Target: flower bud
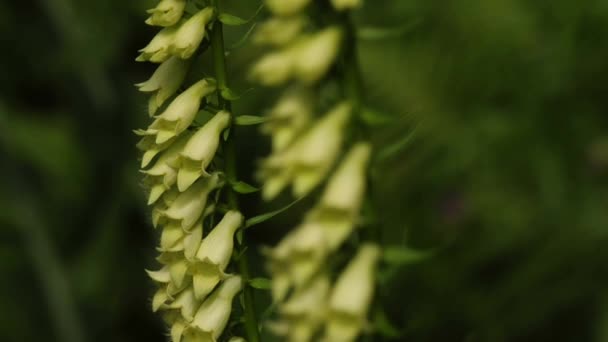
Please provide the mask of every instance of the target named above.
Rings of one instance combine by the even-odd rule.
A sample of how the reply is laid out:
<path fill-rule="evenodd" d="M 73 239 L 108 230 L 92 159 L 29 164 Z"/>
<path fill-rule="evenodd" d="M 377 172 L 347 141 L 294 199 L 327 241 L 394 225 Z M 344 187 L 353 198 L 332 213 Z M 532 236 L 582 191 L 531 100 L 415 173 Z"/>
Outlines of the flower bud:
<path fill-rule="evenodd" d="M 189 230 L 203 214 L 203 210 L 205 209 L 209 193 L 220 185 L 219 175 L 215 173 L 208 177 L 201 179 L 195 183 L 187 190 L 179 194 L 173 202 L 163 213 L 167 218 L 179 221 L 183 230 Z"/>
<path fill-rule="evenodd" d="M 310 0 L 265 0 L 266 5 L 273 14 L 281 16 L 289 16 L 297 13 L 303 10 L 310 2 Z"/>
<path fill-rule="evenodd" d="M 164 112 L 156 118 L 156 119 L 150 126 L 148 131 L 156 134 L 156 143 L 160 144 L 172 138 L 181 134 L 192 123 L 204 97 L 215 91 L 215 82 L 211 80 L 203 79 L 193 85 L 174 99 Z"/>
<path fill-rule="evenodd" d="M 202 127 L 189 139 L 182 152 L 179 161 L 179 170 L 177 176 L 177 183 L 179 191 L 184 191 L 202 175 L 209 176 L 205 170 L 214 157 L 219 144 L 220 136 L 222 132 L 230 124 L 231 114 L 225 111 L 220 111 Z"/>
<path fill-rule="evenodd" d="M 136 84 L 139 90 L 143 92 L 156 92 L 150 97 L 149 104 L 149 114 L 150 116 L 154 115 L 159 107 L 170 97 L 175 94 L 183 82 L 186 76 L 189 64 L 189 61 L 181 59 L 177 57 L 171 57 L 159 66 L 148 81 L 142 83 Z"/>
<path fill-rule="evenodd" d="M 286 82 L 292 75 L 294 67 L 294 57 L 292 52 L 289 48 L 284 50 L 268 53 L 255 63 L 251 71 L 250 77 L 261 84 L 267 86 L 275 86 Z"/>
<path fill-rule="evenodd" d="M 171 26 L 177 23 L 182 16 L 186 5 L 186 0 L 161 0 L 156 7 L 147 11 L 151 15 L 145 22 L 146 24 L 156 26 Z"/>
<path fill-rule="evenodd" d="M 147 46 L 140 50 L 139 49 L 140 55 L 136 59 L 136 61 L 148 61 L 156 63 L 161 63 L 167 60 L 170 56 L 170 52 L 173 41 L 177 30 L 176 27 L 167 27 L 158 32 L 154 38 L 150 42 Z"/>
<path fill-rule="evenodd" d="M 327 323 L 325 341 L 351 342 L 355 340 L 361 331 L 365 323 L 365 318 L 371 302 L 374 290 L 374 277 L 375 267 L 380 255 L 380 251 L 378 246 L 371 244 L 366 244 L 361 246 L 357 254 L 339 277 L 333 290 L 329 301 L 330 311 Z"/>
<path fill-rule="evenodd" d="M 177 171 L 174 167 L 179 158 L 182 151 L 191 133 L 186 133 L 178 137 L 176 141 L 165 151 L 161 155 L 154 165 L 150 169 L 140 171 L 146 175 L 146 181 L 151 186 L 148 205 L 155 203 L 161 195 L 173 185 L 177 179 Z"/>
<path fill-rule="evenodd" d="M 339 51 L 342 37 L 342 31 L 336 27 L 329 27 L 299 43 L 294 53 L 294 70 L 296 75 L 301 81 L 309 84 L 317 81 L 325 75 L 333 64 Z"/>
<path fill-rule="evenodd" d="M 362 0 L 331 0 L 331 2 L 333 6 L 336 10 L 340 11 L 359 8 L 362 4 Z"/>
<path fill-rule="evenodd" d="M 253 42 L 257 44 L 265 44 L 278 46 L 285 45 L 297 37 L 306 23 L 306 20 L 301 16 L 297 16 L 295 17 L 284 18 L 276 17 L 272 18 L 261 24 L 253 37 Z"/>
<path fill-rule="evenodd" d="M 214 13 L 214 7 L 208 7 L 201 10 L 179 26 L 174 39 L 172 47 L 172 54 L 176 55 L 183 59 L 189 59 L 197 49 L 205 36 L 206 30 L 206 26 L 212 20 Z"/>
<path fill-rule="evenodd" d="M 184 332 L 184 342 L 204 342 L 202 341 L 216 342 L 219 337 L 222 333 L 228 321 L 231 311 L 233 298 L 242 290 L 243 282 L 241 276 L 230 276 L 224 280 L 217 290 L 209 297 L 205 300 L 195 315 L 191 324 Z"/>
<path fill-rule="evenodd" d="M 263 132 L 272 136 L 273 152 L 279 152 L 285 149 L 294 139 L 308 124 L 312 115 L 312 99 L 310 94 L 301 88 L 295 88 L 285 93 L 279 100 L 270 113 L 270 119 L 262 127 Z"/>
<path fill-rule="evenodd" d="M 222 278 L 226 276 L 224 272 L 231 258 L 234 244 L 234 234 L 243 222 L 243 218 L 242 214 L 236 211 L 229 211 L 202 242 L 196 255 L 196 260 L 190 269 L 193 274 L 193 285 L 197 299 L 202 299 L 210 293 Z"/>

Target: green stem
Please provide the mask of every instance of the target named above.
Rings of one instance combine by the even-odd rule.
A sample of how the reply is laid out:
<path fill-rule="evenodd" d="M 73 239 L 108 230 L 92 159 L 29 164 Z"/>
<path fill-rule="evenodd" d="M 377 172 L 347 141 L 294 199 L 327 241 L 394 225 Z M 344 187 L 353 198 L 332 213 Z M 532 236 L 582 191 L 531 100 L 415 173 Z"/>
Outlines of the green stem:
<path fill-rule="evenodd" d="M 240 256 L 238 262 L 239 271 L 246 285 L 243 290 L 244 302 L 245 328 L 248 342 L 259 342 L 260 340 L 252 288 L 247 285 L 250 278 L 249 261 L 246 253 L 243 253 L 245 239 L 243 235 L 243 240 L 239 247 L 237 252 Z M 217 97 L 219 107 L 230 111 L 231 107 L 230 101 L 223 98 L 220 91 L 228 88 L 227 71 L 224 46 L 223 27 L 222 23 L 217 19 L 213 25 L 211 36 L 211 44 L 214 62 L 215 74 L 218 86 Z M 236 127 L 232 124 L 230 137 L 225 144 L 226 173 L 228 180 L 237 181 L 237 171 L 235 139 Z M 227 193 L 228 203 L 231 208 L 238 210 L 239 207 L 237 193 L 227 186 Z M 212 0 L 210 3 L 218 9 L 218 0 Z"/>

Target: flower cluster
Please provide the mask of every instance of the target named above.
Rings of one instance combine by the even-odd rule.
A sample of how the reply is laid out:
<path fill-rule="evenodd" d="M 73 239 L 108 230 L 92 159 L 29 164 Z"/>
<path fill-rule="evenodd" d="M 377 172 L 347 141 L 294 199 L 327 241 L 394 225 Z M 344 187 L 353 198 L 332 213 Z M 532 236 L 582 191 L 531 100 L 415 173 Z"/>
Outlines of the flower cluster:
<path fill-rule="evenodd" d="M 191 57 L 205 39 L 207 26 L 214 20 L 216 9 L 207 7 L 185 19 L 186 0 L 162 0 L 150 13 L 147 24 L 164 27 L 142 51 L 137 60 L 161 63 L 148 81 L 136 85 L 140 91 L 152 93 L 149 103 L 149 114 L 153 119 L 149 127 L 135 132 L 142 137 L 137 146 L 143 151 L 141 166 L 145 185 L 149 191 L 148 204 L 152 206 L 152 219 L 154 226 L 161 228 L 158 260 L 162 266 L 159 270 L 147 272 L 150 276 L 160 287 L 152 299 L 153 311 L 161 311 L 164 319 L 170 327 L 170 334 L 173 342 L 217 341 L 229 320 L 233 299 L 244 285 L 240 276 L 225 273 L 232 255 L 235 232 L 243 225 L 244 217 L 237 211 L 229 209 L 210 232 L 204 232 L 204 226 L 212 227 L 216 203 L 211 193 L 225 185 L 223 173 L 212 162 L 220 145 L 220 135 L 231 125 L 232 115 L 226 111 L 220 111 L 198 128 L 195 119 L 200 110 L 205 106 L 209 96 L 217 91 L 216 80 L 209 78 L 201 79 L 176 95 L 186 79 Z"/>
<path fill-rule="evenodd" d="M 317 117 L 316 93 L 328 76 L 343 51 L 342 46 L 345 33 L 341 26 L 329 26 L 313 31 L 305 12 L 311 0 L 266 0 L 266 4 L 274 16 L 260 26 L 253 38 L 255 43 L 270 46 L 272 50 L 255 63 L 250 76 L 261 85 L 272 86 L 290 84 L 269 113 L 269 118 L 261 129 L 272 139 L 272 154 L 263 161 L 259 175 L 263 182 L 263 198 L 270 200 L 289 187 L 295 197 L 305 196 L 323 182 L 327 182 L 318 203 L 305 215 L 303 222 L 287 234 L 276 247 L 267 249 L 268 267 L 272 277 L 272 296 L 278 307 L 279 320 L 271 325 L 277 334 L 282 335 L 290 342 L 325 341 L 354 342 L 365 326 L 367 313 L 373 295 L 375 266 L 380 254 L 379 247 L 370 243 L 359 247 L 357 254 L 336 279 L 332 279 L 332 258 L 356 229 L 367 183 L 367 170 L 372 148 L 367 142 L 348 143 L 346 135 L 354 110 L 350 101 L 338 99 Z M 336 12 L 360 6 L 360 0 L 331 0 Z"/>
<path fill-rule="evenodd" d="M 378 247 L 371 244 L 363 245 L 356 256 L 338 278 L 333 288 L 328 274 L 328 266 L 333 255 L 352 233 L 357 224 L 360 209 L 365 192 L 366 171 L 371 149 L 367 143 L 358 143 L 352 147 L 329 180 L 317 205 L 307 213 L 302 223 L 288 234 L 277 246 L 266 251 L 269 258 L 269 269 L 272 276 L 272 291 L 273 299 L 280 304 L 278 309 L 283 318 L 276 327 L 288 336 L 288 341 L 312 341 L 325 324 L 324 341 L 354 341 L 365 325 L 365 319 L 374 288 L 374 267 L 379 255 Z"/>

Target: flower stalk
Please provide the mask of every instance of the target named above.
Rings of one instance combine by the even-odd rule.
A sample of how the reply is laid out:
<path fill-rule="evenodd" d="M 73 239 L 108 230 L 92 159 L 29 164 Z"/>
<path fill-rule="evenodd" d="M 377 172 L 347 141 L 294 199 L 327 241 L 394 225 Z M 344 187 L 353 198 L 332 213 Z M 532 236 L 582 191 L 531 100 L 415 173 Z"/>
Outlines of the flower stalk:
<path fill-rule="evenodd" d="M 253 291 L 251 287 L 246 285 L 250 278 L 249 261 L 247 255 L 244 251 L 246 241 L 244 233 L 240 246 L 237 246 L 238 264 L 238 268 L 244 284 L 243 290 L 244 302 L 244 320 L 247 342 L 260 342 L 258 324 L 254 303 Z M 222 96 L 222 91 L 228 89 L 228 82 L 223 30 L 223 25 L 220 21 L 216 21 L 211 32 L 211 48 L 213 56 L 215 75 L 218 87 L 217 92 L 217 101 L 220 108 L 231 111 L 231 102 Z M 236 127 L 232 125 L 230 135 L 225 144 L 226 175 L 229 180 L 237 180 L 236 150 L 235 141 Z M 239 209 L 237 193 L 231 188 L 227 188 L 227 195 L 228 205 L 233 209 Z M 218 0 L 212 0 L 210 3 L 218 9 Z"/>

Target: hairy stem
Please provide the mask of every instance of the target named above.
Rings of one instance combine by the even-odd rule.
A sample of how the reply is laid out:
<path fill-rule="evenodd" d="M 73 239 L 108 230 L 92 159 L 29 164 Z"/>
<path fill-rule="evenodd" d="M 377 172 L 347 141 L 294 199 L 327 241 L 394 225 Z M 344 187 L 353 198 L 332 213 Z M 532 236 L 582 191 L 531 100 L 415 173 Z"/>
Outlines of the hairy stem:
<path fill-rule="evenodd" d="M 218 104 L 222 109 L 231 110 L 231 102 L 222 97 L 221 91 L 228 88 L 227 77 L 227 72 L 223 33 L 223 25 L 218 19 L 213 25 L 211 36 L 211 44 L 214 62 L 215 75 L 218 83 Z M 248 342 L 258 342 L 260 341 L 252 288 L 246 285 L 243 291 L 244 301 L 245 328 Z M 237 173 L 235 139 L 236 128 L 233 124 L 231 127 L 230 137 L 226 142 L 225 148 L 226 168 L 226 174 L 228 179 L 232 181 L 237 181 Z M 247 284 L 250 277 L 249 264 L 247 254 L 243 253 L 245 238 L 236 252 L 240 255 L 238 262 L 239 271 L 245 283 Z M 238 196 L 229 186 L 227 189 L 227 196 L 230 208 L 238 210 Z M 212 0 L 212 5 L 218 8 L 218 0 Z"/>

